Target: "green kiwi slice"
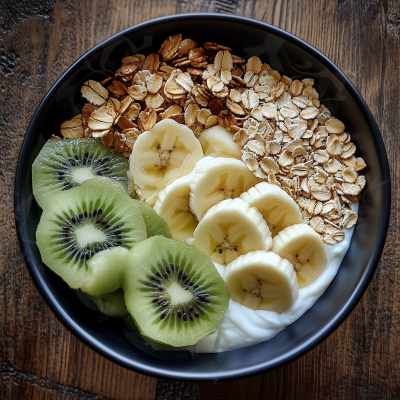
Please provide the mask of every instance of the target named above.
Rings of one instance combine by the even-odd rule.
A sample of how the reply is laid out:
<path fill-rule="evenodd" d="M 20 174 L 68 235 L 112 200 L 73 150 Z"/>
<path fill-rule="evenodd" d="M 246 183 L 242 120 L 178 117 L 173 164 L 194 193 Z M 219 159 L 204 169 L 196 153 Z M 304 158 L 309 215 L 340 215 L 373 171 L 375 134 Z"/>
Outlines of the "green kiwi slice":
<path fill-rule="evenodd" d="M 123 317 L 129 314 L 125 305 L 123 289 L 119 289 L 111 293 L 97 297 L 90 297 L 94 302 L 98 308 L 100 312 L 108 316 L 115 317 Z"/>
<path fill-rule="evenodd" d="M 132 250 L 131 267 L 127 269 L 124 285 L 125 302 L 129 312 L 135 321 L 142 335 L 153 341 L 176 347 L 191 345 L 195 344 L 209 334 L 217 330 L 228 306 L 230 294 L 223 280 L 209 258 L 203 253 L 194 247 L 186 243 L 159 236 L 154 236 L 137 244 Z"/>
<path fill-rule="evenodd" d="M 128 253 L 126 249 L 130 249 L 138 242 L 147 238 L 146 225 L 138 204 L 129 197 L 122 187 L 105 178 L 89 179 L 73 189 L 56 194 L 52 197 L 52 201 L 44 209 L 36 233 L 37 243 L 43 262 L 64 280 L 71 287 L 77 289 L 89 284 L 93 279 L 92 272 L 88 267 L 88 262 L 95 254 L 107 249 L 118 247 Z M 99 281 L 98 287 L 94 286 L 92 291 L 87 293 L 94 296 L 105 294 L 117 289 L 119 285 L 106 291 L 103 287 L 109 285 L 112 280 L 112 272 L 106 272 L 104 278 Z"/>
<path fill-rule="evenodd" d="M 34 196 L 38 204 L 43 208 L 49 203 L 51 198 L 54 193 L 71 189 L 79 185 L 86 180 L 99 176 L 103 176 L 111 179 L 119 183 L 127 190 L 127 180 L 128 160 L 120 153 L 112 153 L 110 148 L 103 145 L 100 139 L 89 138 L 87 139 L 76 139 L 48 140 L 33 163 L 32 169 L 33 191 Z"/>
<path fill-rule="evenodd" d="M 101 313 L 110 317 L 130 317 L 125 305 L 123 289 L 119 289 L 111 293 L 96 297 L 90 296 L 80 290 L 75 291 L 77 295 L 83 304 L 90 309 Z"/>
<path fill-rule="evenodd" d="M 157 212 L 151 207 L 147 205 L 143 202 L 139 200 L 136 200 L 143 214 L 146 223 L 147 229 L 147 235 L 148 237 L 160 235 L 168 238 L 172 238 L 169 228 L 165 220 L 159 216 Z"/>
<path fill-rule="evenodd" d="M 99 278 L 98 266 L 102 267 L 111 290 L 120 286 L 123 273 L 123 265 L 128 265 L 128 259 L 131 254 L 126 254 L 127 250 L 123 248 L 115 248 L 111 250 L 106 250 L 96 254 L 88 263 L 89 269 L 96 270 L 97 276 L 89 282 L 81 290 L 92 291 L 98 287 L 104 289 L 105 286 L 97 282 Z M 131 200 L 137 203 L 143 214 L 144 219 L 146 223 L 148 237 L 153 236 L 160 235 L 171 238 L 171 234 L 167 224 L 153 209 L 145 204 L 141 200 Z M 118 296 L 116 292 L 120 293 L 122 291 L 118 290 L 107 295 L 92 298 L 99 308 L 102 313 L 111 316 L 116 316 L 124 310 L 126 315 L 127 312 L 123 298 L 123 293 Z M 108 269 L 113 271 L 113 280 L 109 278 L 107 273 Z"/>

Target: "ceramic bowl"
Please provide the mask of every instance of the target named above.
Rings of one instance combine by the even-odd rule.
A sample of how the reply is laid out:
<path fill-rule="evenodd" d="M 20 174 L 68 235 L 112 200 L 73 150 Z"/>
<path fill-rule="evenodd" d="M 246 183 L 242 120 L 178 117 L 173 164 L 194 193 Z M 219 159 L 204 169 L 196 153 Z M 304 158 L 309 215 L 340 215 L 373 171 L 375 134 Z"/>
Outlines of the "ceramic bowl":
<path fill-rule="evenodd" d="M 292 361 L 314 348 L 339 326 L 359 301 L 374 274 L 384 246 L 390 213 L 390 179 L 387 159 L 381 134 L 365 102 L 345 75 L 325 56 L 302 40 L 278 28 L 253 20 L 234 16 L 215 14 L 190 14 L 172 16 L 143 23 L 116 34 L 93 48 L 74 63 L 53 86 L 41 103 L 27 131 L 21 150 L 15 185 L 15 216 L 20 243 L 30 273 L 39 290 L 55 314 L 72 333 L 101 355 L 127 368 L 153 376 L 193 380 L 213 380 L 238 378 L 274 369 Z M 35 233 L 41 212 L 32 195 L 31 166 L 46 140 L 53 134 L 58 134 L 62 122 L 80 113 L 84 100 L 79 93 L 82 85 L 87 79 L 102 80 L 114 74 L 123 57 L 138 53 L 149 54 L 157 51 L 166 37 L 179 33 L 200 43 L 213 41 L 233 48 L 234 54 L 246 58 L 255 55 L 278 71 L 292 78 L 313 77 L 322 102 L 343 122 L 357 147 L 357 155 L 363 157 L 368 166 L 363 172 L 368 182 L 360 198 L 359 217 L 350 246 L 336 277 L 317 303 L 297 321 L 269 341 L 247 348 L 216 354 L 191 354 L 187 352 L 170 352 L 154 351 L 138 336 L 132 341 L 127 340 L 121 319 L 102 319 L 99 313 L 84 307 L 75 292 L 43 264 L 36 244 Z"/>

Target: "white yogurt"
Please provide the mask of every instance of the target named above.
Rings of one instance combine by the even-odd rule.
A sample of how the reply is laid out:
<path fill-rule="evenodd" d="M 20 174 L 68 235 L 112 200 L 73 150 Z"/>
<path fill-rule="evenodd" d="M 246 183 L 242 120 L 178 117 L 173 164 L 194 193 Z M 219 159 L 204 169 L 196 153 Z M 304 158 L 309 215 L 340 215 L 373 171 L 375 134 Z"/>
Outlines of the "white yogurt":
<path fill-rule="evenodd" d="M 325 291 L 335 277 L 343 259 L 350 245 L 351 239 L 354 230 L 354 226 L 351 230 L 345 230 L 345 239 L 334 245 L 326 245 L 327 257 L 327 265 L 325 269 L 317 279 L 311 284 L 299 290 L 297 299 L 288 310 L 281 314 L 272 311 L 254 310 L 246 307 L 230 299 L 228 308 L 223 320 L 217 333 L 210 335 L 193 346 L 184 348 L 193 352 L 202 353 L 208 353 L 221 352 L 251 346 L 270 339 L 301 317 L 304 313 L 310 309 Z M 225 268 L 224 266 L 214 263 L 223 278 Z M 358 212 L 358 203 L 353 205 L 352 211 Z"/>
<path fill-rule="evenodd" d="M 310 309 L 325 291 L 335 277 L 350 244 L 354 228 L 349 230 L 345 229 L 345 239 L 334 245 L 326 245 L 327 257 L 327 266 L 318 278 L 310 285 L 299 289 L 298 296 L 290 308 L 282 314 L 270 311 L 250 309 L 232 300 L 229 301 L 229 305 L 218 331 L 206 337 L 195 345 L 178 348 L 172 350 L 188 350 L 194 353 L 213 353 L 227 351 L 251 346 L 270 339 L 301 317 L 304 313 Z M 190 179 L 209 158 L 204 156 L 196 165 L 194 169 L 188 176 Z M 220 275 L 224 277 L 225 267 L 219 264 L 214 263 Z M 157 345 L 158 350 L 171 350 L 170 346 Z M 358 203 L 352 205 L 352 211 L 358 212 Z M 191 244 L 190 238 L 187 242 Z"/>

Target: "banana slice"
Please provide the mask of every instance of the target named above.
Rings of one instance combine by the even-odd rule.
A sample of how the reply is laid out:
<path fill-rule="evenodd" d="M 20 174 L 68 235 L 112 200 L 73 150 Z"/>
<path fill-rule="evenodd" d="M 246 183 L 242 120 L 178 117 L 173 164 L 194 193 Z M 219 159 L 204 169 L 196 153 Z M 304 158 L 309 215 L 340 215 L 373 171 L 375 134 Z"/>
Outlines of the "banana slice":
<path fill-rule="evenodd" d="M 197 161 L 203 157 L 203 152 L 200 143 L 189 128 L 170 119 L 165 119 L 156 124 L 152 129 L 139 135 L 133 148 L 130 158 L 130 173 L 135 184 L 139 189 L 140 199 L 152 207 L 156 200 L 157 192 L 161 190 L 170 183 L 180 177 L 188 174 L 194 167 Z"/>
<path fill-rule="evenodd" d="M 299 285 L 300 288 L 304 287 L 315 281 L 325 268 L 327 263 L 327 257 L 326 250 L 321 238 L 309 225 L 303 224 L 296 224 L 288 227 L 281 231 L 278 235 L 274 237 L 272 250 L 280 256 L 292 263 L 296 272 Z"/>
<path fill-rule="evenodd" d="M 272 243 L 272 238 L 268 227 L 261 214 L 254 208 L 250 207 L 247 203 L 237 197 L 236 199 L 228 199 L 221 202 L 209 209 L 193 233 L 193 240 L 192 244 L 211 258 L 211 260 L 220 264 L 226 265 L 238 257 L 251 251 L 260 250 L 268 251 L 271 247 Z"/>
<path fill-rule="evenodd" d="M 251 188 L 246 192 L 241 194 L 240 198 L 248 203 L 252 207 L 256 207 L 263 216 L 269 227 L 273 238 L 282 230 L 288 226 L 296 224 L 300 224 L 303 222 L 300 210 L 296 203 L 284 190 L 277 186 L 266 182 L 261 182 Z"/>
<path fill-rule="evenodd" d="M 259 181 L 242 161 L 231 158 L 215 158 L 209 157 L 209 161 L 201 166 L 194 175 L 190 184 L 190 209 L 200 222 L 208 209 L 221 201 L 226 199 L 239 197 L 241 193 L 258 183 Z"/>
<path fill-rule="evenodd" d="M 154 206 L 154 210 L 166 221 L 171 232 L 173 239 L 178 240 L 183 240 L 193 236 L 193 232 L 197 225 L 197 220 L 189 209 L 190 177 L 184 176 L 171 183 L 168 186 L 158 193 L 158 198 Z"/>
<path fill-rule="evenodd" d="M 226 157 L 232 157 L 240 160 L 242 155 L 241 146 L 233 141 L 233 135 L 220 125 L 217 125 L 203 131 L 198 138 L 202 146 L 203 150 L 205 156 L 211 155 L 217 157 L 221 156 Z"/>
<path fill-rule="evenodd" d="M 228 265 L 225 270 L 224 279 L 231 294 L 231 299 L 249 308 L 256 310 L 266 310 L 281 313 L 287 310 L 292 304 L 296 298 L 298 293 L 298 284 L 295 271 L 292 264 L 288 261 L 282 258 L 274 252 L 255 251 L 239 257 Z"/>

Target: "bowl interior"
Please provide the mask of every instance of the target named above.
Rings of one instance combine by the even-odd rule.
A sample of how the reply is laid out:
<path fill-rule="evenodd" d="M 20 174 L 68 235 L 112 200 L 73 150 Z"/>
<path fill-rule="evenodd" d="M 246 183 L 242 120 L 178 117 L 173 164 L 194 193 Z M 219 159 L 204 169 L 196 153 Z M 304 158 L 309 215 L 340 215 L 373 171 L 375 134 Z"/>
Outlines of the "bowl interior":
<path fill-rule="evenodd" d="M 55 313 L 68 328 L 87 344 L 108 358 L 126 367 L 148 374 L 183 379 L 215 379 L 232 378 L 271 369 L 293 360 L 311 349 L 336 328 L 350 312 L 365 291 L 379 260 L 386 234 L 390 205 L 390 183 L 386 155 L 379 131 L 366 105 L 349 81 L 331 62 L 310 46 L 287 33 L 268 25 L 238 17 L 206 14 L 201 15 L 192 14 L 164 18 L 139 25 L 120 33 L 95 47 L 73 65 L 52 88 L 40 106 L 28 130 L 22 147 L 16 180 L 15 197 L 17 229 L 29 269 L 39 289 Z M 180 33 L 200 43 L 211 41 L 231 47 L 233 54 L 246 58 L 256 55 L 282 74 L 299 79 L 310 77 L 315 79 L 315 86 L 320 95 L 320 99 L 345 125 L 358 149 L 358 156 L 365 158 L 368 167 L 365 171 L 367 185 L 360 199 L 359 218 L 350 247 L 334 280 L 325 293 L 305 315 L 271 340 L 252 347 L 218 354 L 191 354 L 187 352 L 155 352 L 138 336 L 133 335 L 134 346 L 124 335 L 121 320 L 103 319 L 100 314 L 83 307 L 75 292 L 43 264 L 36 244 L 35 233 L 40 216 L 40 209 L 32 196 L 31 165 L 46 140 L 53 134 L 58 134 L 61 122 L 79 114 L 84 102 L 80 94 L 81 84 L 88 79 L 101 80 L 113 74 L 124 56 L 140 53 L 147 54 L 156 52 L 165 38 Z"/>

